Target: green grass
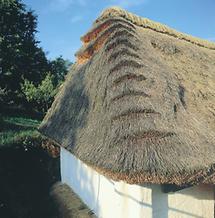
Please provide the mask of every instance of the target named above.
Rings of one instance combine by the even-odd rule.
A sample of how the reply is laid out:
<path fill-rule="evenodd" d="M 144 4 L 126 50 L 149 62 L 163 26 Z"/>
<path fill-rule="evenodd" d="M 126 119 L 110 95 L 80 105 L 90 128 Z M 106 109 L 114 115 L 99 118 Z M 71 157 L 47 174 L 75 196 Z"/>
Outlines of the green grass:
<path fill-rule="evenodd" d="M 28 127 L 37 128 L 40 123 L 40 121 L 31 119 L 30 118 L 16 117 L 3 117 L 3 120 L 8 123 L 10 123 L 14 125 Z"/>
<path fill-rule="evenodd" d="M 5 146 L 10 146 L 18 144 L 31 145 L 33 145 L 38 142 L 38 143 L 42 141 L 42 137 L 40 134 L 37 130 L 37 128 L 40 123 L 40 121 L 27 118 L 19 117 L 15 117 L 3 116 L 2 120 L 0 120 L 0 147 Z"/>

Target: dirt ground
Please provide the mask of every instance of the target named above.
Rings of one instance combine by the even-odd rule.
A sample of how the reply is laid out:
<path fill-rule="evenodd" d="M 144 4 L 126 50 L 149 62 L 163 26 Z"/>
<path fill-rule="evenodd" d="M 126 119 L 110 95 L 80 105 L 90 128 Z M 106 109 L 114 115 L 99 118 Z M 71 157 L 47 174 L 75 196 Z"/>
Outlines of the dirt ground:
<path fill-rule="evenodd" d="M 92 211 L 88 208 L 73 191 L 66 185 L 61 183 L 57 183 L 52 187 L 51 194 L 51 195 L 55 202 L 58 206 L 60 217 L 67 218 L 92 218 L 96 218 L 96 217 Z"/>

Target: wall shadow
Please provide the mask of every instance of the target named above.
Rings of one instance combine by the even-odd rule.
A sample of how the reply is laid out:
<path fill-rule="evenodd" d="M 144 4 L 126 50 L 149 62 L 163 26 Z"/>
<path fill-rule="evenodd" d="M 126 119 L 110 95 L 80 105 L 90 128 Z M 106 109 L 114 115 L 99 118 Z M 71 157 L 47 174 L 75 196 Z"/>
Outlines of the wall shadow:
<path fill-rule="evenodd" d="M 141 218 L 145 218 L 146 217 L 144 208 L 148 208 L 151 209 L 151 218 L 171 218 L 175 216 L 172 214 L 177 214 L 178 217 L 182 217 L 184 218 L 188 217 L 193 218 L 200 218 L 207 217 L 207 214 L 202 213 L 202 215 L 198 215 L 196 211 L 186 210 L 191 207 L 192 209 L 193 204 L 192 199 L 190 199 L 189 204 L 185 203 L 185 208 L 182 207 L 181 210 L 179 205 L 184 204 L 183 200 L 179 198 L 177 202 L 177 196 L 172 202 L 171 198 L 171 194 L 172 196 L 181 195 L 192 196 L 192 198 L 200 200 L 213 200 L 213 196 L 209 197 L 207 195 L 207 191 L 211 190 L 211 186 L 205 187 L 205 185 L 203 190 L 201 186 L 197 187 L 193 187 L 197 189 L 193 190 L 192 188 L 187 188 L 174 193 L 163 193 L 161 185 L 155 185 L 148 184 L 144 185 L 139 185 L 141 194 L 143 196 L 147 194 L 143 189 L 146 188 L 151 190 L 147 193 L 151 193 L 151 201 L 150 203 L 146 203 L 143 201 L 141 201 L 131 194 L 121 192 L 116 189 L 115 188 L 115 192 L 124 198 L 133 201 L 142 207 L 140 211 L 139 217 Z M 207 208 L 202 208 L 202 212 L 203 211 Z M 206 192 L 206 194 L 204 194 L 204 189 Z M 125 184 L 129 186 L 131 185 Z"/>
<path fill-rule="evenodd" d="M 152 189 L 152 218 L 168 218 L 168 212 L 169 208 L 168 201 L 168 194 L 162 192 L 161 187 L 160 185 L 156 185 L 156 188 L 152 188 L 151 191 Z"/>

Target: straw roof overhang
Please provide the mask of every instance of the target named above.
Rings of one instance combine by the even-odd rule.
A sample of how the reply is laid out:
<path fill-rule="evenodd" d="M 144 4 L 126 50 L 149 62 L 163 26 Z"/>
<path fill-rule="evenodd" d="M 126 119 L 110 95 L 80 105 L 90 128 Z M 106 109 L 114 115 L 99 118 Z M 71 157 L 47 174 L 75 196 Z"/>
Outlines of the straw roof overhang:
<path fill-rule="evenodd" d="M 94 24 L 92 29 L 81 38 L 84 46 L 76 53 L 77 61 L 72 68 L 40 127 L 41 132 L 68 150 L 85 163 L 104 175 L 115 180 L 122 180 L 132 184 L 142 183 L 173 184 L 184 186 L 204 183 L 215 184 L 215 54 L 215 44 L 204 40 L 180 33 L 164 25 L 137 16 L 118 8 L 112 8 L 104 11 Z"/>

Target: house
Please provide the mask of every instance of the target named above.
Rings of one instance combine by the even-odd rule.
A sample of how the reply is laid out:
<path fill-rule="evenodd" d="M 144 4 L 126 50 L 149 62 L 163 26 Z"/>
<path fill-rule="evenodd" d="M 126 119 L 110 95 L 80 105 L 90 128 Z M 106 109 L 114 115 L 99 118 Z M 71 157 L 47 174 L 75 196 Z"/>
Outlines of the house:
<path fill-rule="evenodd" d="M 81 38 L 83 46 L 76 54 L 77 59 L 40 127 L 40 132 L 57 142 L 61 147 L 61 168 L 62 182 L 68 184 L 95 213 L 98 217 L 107 218 L 186 218 L 210 218 L 214 217 L 215 154 L 215 44 L 210 42 L 181 33 L 166 26 L 132 14 L 119 8 L 114 7 L 105 10 L 94 23 L 92 28 Z"/>

